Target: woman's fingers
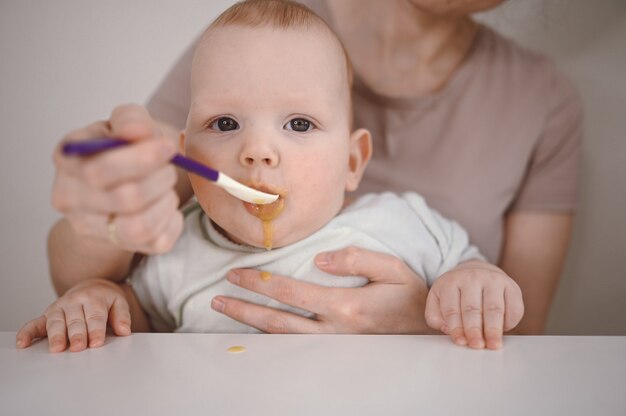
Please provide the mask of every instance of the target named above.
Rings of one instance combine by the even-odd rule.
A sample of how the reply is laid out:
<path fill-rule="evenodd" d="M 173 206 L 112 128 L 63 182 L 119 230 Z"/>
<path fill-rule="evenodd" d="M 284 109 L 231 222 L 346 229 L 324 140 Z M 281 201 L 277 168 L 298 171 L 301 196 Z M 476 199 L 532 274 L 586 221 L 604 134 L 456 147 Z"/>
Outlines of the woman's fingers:
<path fill-rule="evenodd" d="M 109 188 L 134 179 L 141 178 L 152 173 L 161 167 L 167 165 L 176 152 L 176 145 L 166 138 L 139 141 L 130 145 L 116 148 L 87 157 L 78 158 L 78 163 L 67 163 L 65 171 L 70 175 L 82 178 L 88 186 L 103 189 Z M 76 156 L 67 156 L 67 159 L 76 159 Z"/>
<path fill-rule="evenodd" d="M 176 168 L 172 165 L 157 166 L 151 171 L 131 182 L 125 182 L 120 185 L 110 189 L 101 202 L 107 209 L 106 212 L 114 212 L 118 214 L 127 214 L 139 212 L 162 198 L 170 192 L 175 197 L 174 187 L 177 181 Z M 90 209 L 97 210 L 98 206 L 91 206 Z M 176 206 L 178 206 L 178 199 L 176 199 Z"/>
<path fill-rule="evenodd" d="M 140 211 L 174 188 L 177 180 L 175 167 L 166 163 L 152 167 L 147 171 L 136 177 L 125 177 L 121 181 L 105 186 L 89 183 L 88 176 L 80 174 L 74 175 L 69 175 L 65 172 L 59 172 L 55 180 L 53 191 L 53 204 L 56 209 L 62 212 L 83 211 L 106 214 L 110 213 L 123 214 L 128 214 Z M 110 171 L 119 173 L 124 169 L 113 166 Z M 117 175 L 110 172 L 108 175 Z M 109 152 L 116 152 L 116 149 Z M 114 157 L 116 155 L 106 155 Z"/>
<path fill-rule="evenodd" d="M 148 250 L 141 252 L 148 253 L 165 253 L 172 249 L 178 238 L 181 234 L 184 226 L 184 219 L 183 214 L 179 211 L 177 211 L 170 216 L 166 226 L 156 239 L 151 244 Z"/>
<path fill-rule="evenodd" d="M 175 192 L 171 188 L 165 195 L 153 204 L 142 211 L 134 214 L 117 216 L 113 220 L 117 240 L 121 246 L 133 249 L 133 250 L 148 254 L 164 252 L 159 250 L 158 239 L 165 235 L 174 243 L 182 231 L 182 215 L 178 209 L 178 198 Z M 181 224 L 180 230 L 176 225 Z M 170 224 L 174 222 L 173 226 Z"/>
<path fill-rule="evenodd" d="M 176 152 L 176 144 L 163 136 L 145 108 L 134 104 L 120 106 L 113 110 L 111 118 L 108 122 L 97 122 L 68 134 L 56 148 L 54 155 L 57 171 L 80 178 L 90 187 L 107 188 L 132 179 L 146 176 L 154 171 L 159 167 L 166 165 Z M 103 136 L 123 138 L 136 143 L 125 147 L 117 148 L 88 157 L 66 157 L 61 151 L 63 144 L 69 141 L 76 141 L 87 140 Z"/>
<path fill-rule="evenodd" d="M 114 136 L 130 140 L 136 140 L 144 138 L 161 136 L 160 132 L 147 110 L 141 105 L 131 103 L 118 106 L 112 111 L 109 122 L 111 132 Z"/>
<path fill-rule="evenodd" d="M 367 250 L 352 246 L 341 250 L 333 252 L 320 253 L 315 258 L 315 263 L 318 268 L 328 273 L 336 275 L 355 275 L 367 278 L 372 282 L 389 283 L 401 283 L 406 282 L 410 279 L 424 281 L 420 277 L 415 274 L 404 262 L 397 257 L 382 253 Z"/>
<path fill-rule="evenodd" d="M 227 277 L 228 281 L 238 286 L 269 297 L 284 304 L 318 314 L 326 315 L 328 313 L 327 302 L 333 289 L 278 275 L 273 275 L 253 269 L 239 269 L 230 271 Z"/>
<path fill-rule="evenodd" d="M 377 283 L 355 288 L 331 288 L 308 283 L 277 275 L 270 276 L 259 271 L 247 269 L 238 269 L 227 276 L 229 281 L 241 287 L 264 295 L 288 305 L 314 313 L 317 320 L 302 318 L 292 325 L 264 324 L 258 320 L 273 319 L 280 322 L 274 314 L 264 313 L 260 317 L 251 312 L 259 309 L 246 302 L 236 302 L 230 298 L 216 297 L 212 306 L 216 311 L 231 310 L 228 315 L 244 323 L 266 330 L 267 326 L 271 328 L 285 328 L 289 331 L 300 332 L 383 333 L 423 333 L 429 330 L 424 318 L 424 310 L 427 288 L 425 282 L 400 260 L 384 254 L 352 247 L 333 253 L 327 258 L 326 253 L 315 258 L 319 268 L 326 272 L 338 275 L 359 275 Z"/>
<path fill-rule="evenodd" d="M 97 121 L 86 126 L 80 129 L 75 130 L 67 134 L 57 145 L 53 154 L 53 160 L 56 166 L 63 165 L 67 167 L 72 164 L 78 164 L 80 160 L 79 158 L 68 158 L 64 156 L 61 150 L 65 143 L 71 141 L 78 141 L 101 137 L 110 137 L 111 135 L 110 127 L 107 121 Z"/>
<path fill-rule="evenodd" d="M 500 349 L 502 346 L 502 341 L 504 322 L 505 306 L 504 291 L 502 287 L 498 286 L 494 287 L 490 286 L 486 286 L 483 291 L 483 322 L 486 347 L 490 349 Z"/>
<path fill-rule="evenodd" d="M 286 329 L 297 333 L 315 331 L 348 333 L 424 333 L 427 324 L 423 323 L 424 311 L 418 307 L 426 302 L 420 298 L 421 291 L 415 285 L 387 284 L 369 285 L 365 287 L 349 288 L 331 288 L 304 282 L 280 275 L 271 275 L 251 269 L 237 269 L 229 273 L 227 277 L 230 282 L 244 288 L 264 295 L 280 302 L 316 314 L 316 320 L 313 325 L 305 318 L 297 320 L 297 325 L 285 325 Z M 275 319 L 276 315 L 265 313 L 259 316 L 254 313 L 258 308 L 247 302 L 236 302 L 229 298 L 218 297 L 212 306 L 216 311 L 231 310 L 228 315 L 239 321 L 262 329 L 280 327 L 271 323 L 262 323 L 262 319 Z"/>
<path fill-rule="evenodd" d="M 254 327 L 266 333 L 319 333 L 323 332 L 321 324 L 317 321 L 287 312 L 278 310 L 223 296 L 218 296 L 212 300 L 212 308 L 221 313 L 244 324 Z"/>
<path fill-rule="evenodd" d="M 30 346 L 34 340 L 45 337 L 47 336 L 46 325 L 46 317 L 42 315 L 42 316 L 32 320 L 27 323 L 20 329 L 16 335 L 16 344 L 17 348 L 25 348 Z"/>
<path fill-rule="evenodd" d="M 169 162 L 176 152 L 176 143 L 164 136 L 145 108 L 134 104 L 118 106 L 112 113 L 110 120 L 95 123 L 67 135 L 55 150 L 56 172 L 52 195 L 53 206 L 65 215 L 74 229 L 78 234 L 96 237 L 102 240 L 110 240 L 110 232 L 114 228 L 121 248 L 128 251 L 154 252 L 153 243 L 160 237 L 156 232 L 178 228 L 170 225 L 178 207 L 178 200 L 175 194 L 177 179 L 176 169 Z M 62 145 L 69 141 L 89 140 L 97 137 L 118 137 L 133 142 L 127 146 L 117 148 L 91 156 L 81 157 L 66 156 L 61 153 Z M 107 223 L 111 215 L 116 216 L 115 227 Z M 160 246 L 170 246 L 171 236 L 165 241 L 159 241 Z M 132 217 L 136 222 L 131 225 L 121 217 Z"/>
<path fill-rule="evenodd" d="M 109 239 L 109 221 L 112 221 L 116 240 L 120 246 L 127 250 L 149 254 L 163 253 L 171 248 L 182 231 L 183 220 L 182 215 L 178 209 L 179 200 L 174 190 L 170 187 L 164 195 L 140 212 L 126 215 L 117 215 L 111 219 L 108 214 L 83 211 L 69 213 L 65 215 L 77 234 L 91 236 L 105 239 Z"/>

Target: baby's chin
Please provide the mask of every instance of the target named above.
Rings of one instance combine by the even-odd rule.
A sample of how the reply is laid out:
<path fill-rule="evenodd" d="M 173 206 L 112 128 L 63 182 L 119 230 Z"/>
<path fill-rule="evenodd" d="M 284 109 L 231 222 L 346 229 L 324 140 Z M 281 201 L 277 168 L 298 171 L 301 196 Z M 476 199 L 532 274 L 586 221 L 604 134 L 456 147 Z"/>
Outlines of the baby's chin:
<path fill-rule="evenodd" d="M 242 233 L 232 232 L 226 232 L 226 236 L 232 241 L 238 244 L 252 247 L 261 248 L 268 250 L 280 248 L 295 243 L 299 238 L 295 237 L 293 233 L 283 233 L 276 229 L 271 225 L 264 225 L 259 220 L 258 230 L 248 230 Z"/>

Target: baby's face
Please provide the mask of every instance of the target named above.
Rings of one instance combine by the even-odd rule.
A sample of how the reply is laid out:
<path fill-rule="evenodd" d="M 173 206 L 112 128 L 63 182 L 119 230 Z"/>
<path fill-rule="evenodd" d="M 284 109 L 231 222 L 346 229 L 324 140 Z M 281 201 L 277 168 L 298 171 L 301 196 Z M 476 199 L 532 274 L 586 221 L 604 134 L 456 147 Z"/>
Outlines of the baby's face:
<path fill-rule="evenodd" d="M 278 247 L 298 241 L 322 227 L 341 209 L 345 190 L 355 189 L 361 175 L 355 175 L 351 160 L 351 140 L 349 120 L 349 94 L 345 64 L 340 50 L 326 34 L 318 30 L 306 31 L 293 29 L 232 27 L 215 28 L 201 43 L 192 67 L 191 107 L 183 142 L 184 151 L 187 155 L 223 172 L 242 183 L 267 192 L 280 194 L 285 207 L 273 222 L 272 247 Z M 254 207 L 237 199 L 205 180 L 191 175 L 191 182 L 196 196 L 206 213 L 236 242 L 261 247 L 265 246 L 262 222 L 254 213 Z"/>

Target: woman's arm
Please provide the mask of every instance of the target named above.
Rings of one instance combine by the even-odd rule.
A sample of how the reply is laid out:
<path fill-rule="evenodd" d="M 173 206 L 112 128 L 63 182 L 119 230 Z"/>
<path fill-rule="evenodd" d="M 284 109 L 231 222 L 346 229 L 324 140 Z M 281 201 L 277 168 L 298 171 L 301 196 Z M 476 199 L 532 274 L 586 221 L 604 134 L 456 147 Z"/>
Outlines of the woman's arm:
<path fill-rule="evenodd" d="M 513 332 L 521 334 L 534 335 L 543 333 L 550 308 L 565 260 L 573 222 L 573 214 L 551 214 L 528 211 L 510 213 L 505 220 L 505 236 L 500 267 L 517 282 L 522 291 L 525 308 L 525 315 Z"/>
<path fill-rule="evenodd" d="M 178 132 L 174 127 L 153 120 L 143 106 L 126 105 L 115 108 L 109 120 L 95 123 L 69 134 L 64 140 L 86 140 L 97 137 L 121 137 L 134 142 L 130 145 L 87 158 L 75 158 L 63 156 L 58 147 L 55 153 L 56 174 L 52 195 L 53 206 L 65 216 L 50 231 L 48 241 L 48 254 L 51 277 L 58 294 L 62 294 L 70 287 L 81 281 L 92 278 L 101 278 L 119 281 L 127 275 L 136 252 L 151 254 L 167 251 L 176 241 L 182 230 L 182 214 L 178 211 L 179 201 L 186 202 L 191 195 L 191 188 L 186 174 L 169 163 L 177 148 Z M 115 242 L 109 234 L 110 221 L 114 226 Z"/>
<path fill-rule="evenodd" d="M 119 282 L 127 276 L 134 254 L 119 248 L 110 242 L 99 238 L 82 235 L 77 235 L 67 219 L 63 218 L 56 223 L 50 231 L 48 238 L 48 256 L 51 279 L 54 287 L 59 296 L 63 295 L 68 289 L 85 280 L 100 278 Z"/>

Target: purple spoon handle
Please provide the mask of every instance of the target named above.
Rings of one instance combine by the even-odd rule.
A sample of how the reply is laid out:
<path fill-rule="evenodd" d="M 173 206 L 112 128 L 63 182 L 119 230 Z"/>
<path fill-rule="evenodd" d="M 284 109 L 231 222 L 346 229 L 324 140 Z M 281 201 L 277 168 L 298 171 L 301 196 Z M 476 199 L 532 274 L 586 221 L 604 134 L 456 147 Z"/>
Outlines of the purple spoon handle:
<path fill-rule="evenodd" d="M 177 153 L 171 160 L 170 162 L 179 167 L 189 172 L 194 173 L 211 181 L 217 182 L 220 174 L 220 172 L 198 162 L 192 159 Z"/>
<path fill-rule="evenodd" d="M 117 138 L 96 138 L 90 140 L 65 143 L 62 149 L 62 153 L 68 156 L 87 156 L 99 153 L 111 149 L 127 145 L 130 142 Z M 214 182 L 218 181 L 219 172 L 194 160 L 177 153 L 170 162 L 179 167 L 185 170 L 196 174 Z"/>
<path fill-rule="evenodd" d="M 90 140 L 70 142 L 65 143 L 62 149 L 63 154 L 70 156 L 87 156 L 102 152 L 103 151 L 129 144 L 125 140 L 114 138 L 96 138 Z"/>

